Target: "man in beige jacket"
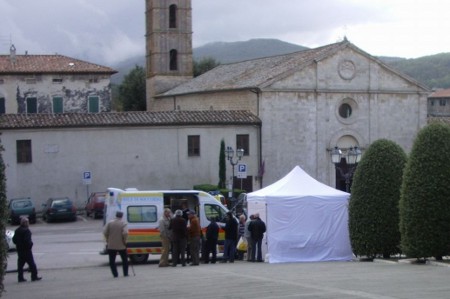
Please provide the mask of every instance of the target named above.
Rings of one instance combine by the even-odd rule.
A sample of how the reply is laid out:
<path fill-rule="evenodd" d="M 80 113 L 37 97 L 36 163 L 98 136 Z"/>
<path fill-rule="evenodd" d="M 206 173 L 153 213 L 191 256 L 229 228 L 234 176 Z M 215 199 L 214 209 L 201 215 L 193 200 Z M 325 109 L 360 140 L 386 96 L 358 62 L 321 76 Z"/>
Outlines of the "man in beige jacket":
<path fill-rule="evenodd" d="M 159 263 L 159 267 L 168 267 L 169 265 L 169 257 L 171 238 L 170 222 L 172 218 L 172 213 L 170 209 L 166 208 L 164 211 L 162 216 L 159 221 L 159 225 L 160 235 L 162 246 L 162 250 L 160 259 Z"/>
<path fill-rule="evenodd" d="M 103 233 L 107 243 L 107 249 L 109 257 L 109 263 L 112 273 L 115 278 L 119 276 L 118 275 L 117 268 L 115 263 L 117 252 L 120 256 L 122 261 L 123 271 L 123 276 L 128 276 L 128 265 L 126 245 L 128 233 L 127 224 L 122 221 L 123 213 L 124 212 L 118 211 L 116 213 L 116 218 L 108 223 L 105 227 Z"/>

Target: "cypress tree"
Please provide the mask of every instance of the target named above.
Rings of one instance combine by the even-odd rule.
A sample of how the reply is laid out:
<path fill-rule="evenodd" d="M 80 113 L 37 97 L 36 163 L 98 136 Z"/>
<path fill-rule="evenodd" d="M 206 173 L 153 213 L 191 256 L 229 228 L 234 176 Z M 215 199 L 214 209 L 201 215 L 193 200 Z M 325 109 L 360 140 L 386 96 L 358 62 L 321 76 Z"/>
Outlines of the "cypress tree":
<path fill-rule="evenodd" d="M 225 188 L 226 180 L 226 166 L 225 147 L 225 141 L 222 139 L 220 146 L 219 161 L 219 180 L 218 187 L 221 189 Z"/>
<path fill-rule="evenodd" d="M 380 254 L 386 257 L 400 252 L 400 234 L 398 225 L 399 219 L 398 205 L 400 198 L 403 171 L 407 158 L 406 154 L 400 146 L 391 140 L 381 139 L 371 144 L 367 149 L 358 165 L 353 178 L 352 191 L 349 203 L 349 229 L 352 248 L 356 255 L 372 258 Z"/>
<path fill-rule="evenodd" d="M 420 130 L 414 142 L 409 159 L 406 165 L 402 188 L 402 195 L 400 201 L 400 227 L 402 248 L 407 256 L 422 259 L 432 256 L 439 260 L 449 253 L 450 237 L 450 186 L 448 182 L 450 175 L 450 126 L 438 123 L 432 123 Z"/>
<path fill-rule="evenodd" d="M 410 156 L 406 165 L 399 208 L 400 216 L 401 248 L 407 256 L 421 259 L 433 256 L 438 259 L 449 253 L 450 237 L 450 185 L 448 181 L 450 177 L 450 127 L 444 124 L 432 123 L 423 128 L 418 134 L 414 142 Z"/>

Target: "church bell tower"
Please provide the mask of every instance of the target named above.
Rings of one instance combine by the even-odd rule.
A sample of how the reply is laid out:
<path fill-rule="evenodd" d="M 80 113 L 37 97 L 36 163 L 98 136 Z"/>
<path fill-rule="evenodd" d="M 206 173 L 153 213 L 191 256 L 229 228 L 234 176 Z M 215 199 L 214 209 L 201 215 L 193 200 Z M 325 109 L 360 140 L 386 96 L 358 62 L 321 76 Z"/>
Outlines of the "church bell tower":
<path fill-rule="evenodd" d="M 192 13 L 191 0 L 146 0 L 146 87 L 147 111 L 164 110 L 173 109 L 173 107 L 165 109 L 159 105 L 155 106 L 155 96 L 173 88 L 193 78 L 192 32 Z"/>

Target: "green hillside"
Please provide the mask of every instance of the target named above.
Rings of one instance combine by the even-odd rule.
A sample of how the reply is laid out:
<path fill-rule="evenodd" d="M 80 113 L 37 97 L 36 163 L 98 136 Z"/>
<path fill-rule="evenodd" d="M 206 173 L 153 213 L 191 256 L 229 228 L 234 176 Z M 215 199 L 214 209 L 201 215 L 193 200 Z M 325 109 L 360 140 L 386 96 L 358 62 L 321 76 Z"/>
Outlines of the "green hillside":
<path fill-rule="evenodd" d="M 193 49 L 193 55 L 195 60 L 200 60 L 201 58 L 210 57 L 223 64 L 254 59 L 259 58 L 291 53 L 304 50 L 308 48 L 274 39 L 253 39 L 248 41 L 232 42 L 218 42 L 210 43 L 200 47 Z"/>
<path fill-rule="evenodd" d="M 208 44 L 193 49 L 193 57 L 197 62 L 203 58 L 210 57 L 223 64 L 253 59 L 290 53 L 303 50 L 308 48 L 274 39 L 251 39 L 253 40 L 238 42 L 217 42 Z M 443 53 L 434 55 L 422 57 L 414 59 L 408 59 L 397 57 L 377 57 L 382 61 L 400 72 L 407 75 L 430 88 L 450 88 L 450 53 Z M 119 84 L 122 82 L 124 76 L 137 65 L 145 67 L 145 58 L 144 55 L 132 58 L 113 67 L 120 72 L 112 77 L 112 83 Z"/>
<path fill-rule="evenodd" d="M 414 59 L 403 59 L 387 61 L 380 57 L 380 59 L 397 70 L 406 74 L 420 82 L 431 88 L 450 88 L 450 53 L 435 54 L 437 55 L 426 56 Z"/>

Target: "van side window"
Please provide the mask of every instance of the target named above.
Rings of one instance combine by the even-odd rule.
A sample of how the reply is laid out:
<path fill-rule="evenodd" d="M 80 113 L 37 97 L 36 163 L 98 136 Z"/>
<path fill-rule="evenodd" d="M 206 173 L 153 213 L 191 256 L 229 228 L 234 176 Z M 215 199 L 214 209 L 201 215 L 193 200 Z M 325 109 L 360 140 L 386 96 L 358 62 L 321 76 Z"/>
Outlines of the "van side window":
<path fill-rule="evenodd" d="M 217 221 L 222 221 L 224 218 L 225 220 L 226 212 L 223 208 L 218 205 L 212 204 L 205 204 L 204 207 L 205 214 L 207 219 L 210 220 L 213 218 L 211 217 L 215 217 Z"/>
<path fill-rule="evenodd" d="M 130 223 L 144 222 L 147 223 L 152 222 L 156 222 L 157 220 L 157 210 L 156 206 L 130 206 L 128 207 L 127 208 L 127 221 Z"/>

